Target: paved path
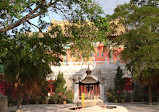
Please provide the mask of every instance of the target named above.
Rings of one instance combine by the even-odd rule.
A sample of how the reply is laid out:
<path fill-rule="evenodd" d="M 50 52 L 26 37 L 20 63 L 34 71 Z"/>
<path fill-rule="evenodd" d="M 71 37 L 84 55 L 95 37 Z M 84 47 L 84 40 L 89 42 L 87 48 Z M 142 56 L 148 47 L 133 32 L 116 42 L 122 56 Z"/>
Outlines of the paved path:
<path fill-rule="evenodd" d="M 60 112 L 60 110 L 66 108 L 74 106 L 74 104 L 31 104 L 27 105 L 22 105 L 22 110 L 23 108 L 24 112 Z M 13 107 L 9 107 L 8 110 L 10 112 L 16 110 L 16 108 L 14 105 Z"/>
<path fill-rule="evenodd" d="M 135 102 L 131 103 L 105 103 L 111 105 L 117 105 L 122 106 L 126 108 L 128 108 L 126 109 L 130 112 L 159 112 L 159 103 L 157 103 L 153 105 L 149 105 L 145 103 L 138 102 Z"/>
<path fill-rule="evenodd" d="M 22 105 L 23 110 L 28 110 L 23 112 L 60 112 L 60 110 L 65 108 L 75 106 L 74 104 L 64 104 L 66 105 L 62 104 L 36 104 L 32 105 Z M 159 102 L 158 104 L 149 106 L 149 105 L 142 103 L 105 103 L 108 105 L 117 105 L 125 107 L 130 112 L 159 112 Z M 14 107 L 9 107 L 8 111 L 10 111 L 8 112 L 12 111 L 16 109 L 15 105 Z"/>

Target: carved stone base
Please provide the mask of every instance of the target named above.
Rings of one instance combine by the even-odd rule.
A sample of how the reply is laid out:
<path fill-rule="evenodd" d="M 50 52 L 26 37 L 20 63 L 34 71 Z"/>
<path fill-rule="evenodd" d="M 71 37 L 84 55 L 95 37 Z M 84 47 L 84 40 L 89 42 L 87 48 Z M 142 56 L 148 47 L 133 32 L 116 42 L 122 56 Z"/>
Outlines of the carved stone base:
<path fill-rule="evenodd" d="M 99 99 L 95 99 L 97 100 L 85 100 L 84 102 L 84 106 L 93 106 L 100 105 L 104 105 L 103 100 Z M 77 106 L 82 106 L 82 101 L 80 100 L 78 101 L 77 102 Z"/>
<path fill-rule="evenodd" d="M 7 112 L 8 110 L 8 97 L 3 95 L 0 93 L 0 112 Z"/>

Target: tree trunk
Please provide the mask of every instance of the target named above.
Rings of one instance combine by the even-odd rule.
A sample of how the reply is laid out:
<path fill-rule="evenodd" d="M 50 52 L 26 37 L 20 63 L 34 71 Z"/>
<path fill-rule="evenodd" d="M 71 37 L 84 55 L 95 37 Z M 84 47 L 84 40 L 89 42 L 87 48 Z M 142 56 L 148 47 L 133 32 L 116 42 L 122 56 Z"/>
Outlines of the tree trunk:
<path fill-rule="evenodd" d="M 152 85 L 148 84 L 148 89 L 149 101 L 149 105 L 152 105 L 152 95 L 151 86 Z"/>
<path fill-rule="evenodd" d="M 20 110 L 21 108 L 21 106 L 22 98 L 19 97 L 17 101 L 17 110 Z"/>

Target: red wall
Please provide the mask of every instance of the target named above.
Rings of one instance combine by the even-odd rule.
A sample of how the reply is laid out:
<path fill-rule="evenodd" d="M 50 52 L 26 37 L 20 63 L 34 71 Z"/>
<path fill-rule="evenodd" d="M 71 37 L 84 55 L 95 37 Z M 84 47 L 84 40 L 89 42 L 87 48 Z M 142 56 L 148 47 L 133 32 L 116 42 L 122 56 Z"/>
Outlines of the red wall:
<path fill-rule="evenodd" d="M 104 47 L 103 49 L 103 46 L 99 46 L 94 48 L 95 49 L 94 56 L 94 57 L 90 57 L 89 61 L 94 61 L 94 59 L 95 57 L 95 61 L 110 61 L 109 54 L 109 47 Z M 113 58 L 112 56 L 113 60 L 113 61 L 117 61 L 117 57 L 119 57 L 120 60 L 120 52 L 124 49 L 122 48 L 114 48 L 113 51 Z M 77 58 L 72 56 L 71 54 L 71 50 L 67 50 L 67 62 L 70 62 L 71 60 L 69 59 L 73 59 L 72 60 L 72 62 L 81 61 L 82 61 L 82 59 L 78 60 L 77 59 Z M 102 53 L 103 51 L 103 55 L 102 57 Z M 108 58 L 107 59 L 107 60 L 104 59 Z M 99 57 L 98 55 L 99 53 Z"/>

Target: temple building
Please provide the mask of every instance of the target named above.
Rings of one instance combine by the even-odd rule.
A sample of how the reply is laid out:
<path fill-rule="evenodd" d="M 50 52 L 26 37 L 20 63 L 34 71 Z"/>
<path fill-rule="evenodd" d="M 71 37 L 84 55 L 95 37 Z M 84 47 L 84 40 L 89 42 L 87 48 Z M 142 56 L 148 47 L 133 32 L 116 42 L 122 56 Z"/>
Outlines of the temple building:
<path fill-rule="evenodd" d="M 82 58 L 79 62 L 71 53 L 71 51 L 68 47 L 67 51 L 66 56 L 63 56 L 63 62 L 61 62 L 61 66 L 58 66 L 50 65 L 52 72 L 49 77 L 48 80 L 54 80 L 56 79 L 59 72 L 63 73 L 63 74 L 66 81 L 65 87 L 66 85 L 68 90 L 69 89 L 73 90 L 74 94 L 74 100 L 76 101 L 81 99 L 81 94 L 84 93 L 90 96 L 90 98 L 94 98 L 95 97 L 100 99 L 104 101 L 106 101 L 106 92 L 109 87 L 114 88 L 114 79 L 117 72 L 117 68 L 120 67 L 123 71 L 123 78 L 126 78 L 125 89 L 132 91 L 131 85 L 129 85 L 132 77 L 131 73 L 126 69 L 126 63 L 121 60 L 119 55 L 122 50 L 124 50 L 124 46 L 120 46 L 113 48 L 113 52 L 109 55 L 110 47 L 106 47 L 101 43 L 97 42 L 96 41 L 94 51 L 96 52 L 92 52 L 91 51 L 89 60 L 86 63 Z M 57 21 L 53 20 L 53 22 L 63 26 L 63 21 Z M 114 38 L 118 35 L 111 35 L 110 38 Z M 89 64 L 89 69 L 88 67 Z"/>
<path fill-rule="evenodd" d="M 54 91 L 55 93 L 55 87 L 53 83 L 59 73 L 63 73 L 66 82 L 65 86 L 74 92 L 74 101 L 77 101 L 81 99 L 81 94 L 85 92 L 86 98 L 87 99 L 99 99 L 103 101 L 107 101 L 106 91 L 107 93 L 108 88 L 114 88 L 114 79 L 117 72 L 117 68 L 120 67 L 123 71 L 123 77 L 125 80 L 125 89 L 128 90 L 132 91 L 132 88 L 130 84 L 132 76 L 130 72 L 126 69 L 126 63 L 121 60 L 119 55 L 122 50 L 124 50 L 124 46 L 120 46 L 113 48 L 110 47 L 112 46 L 106 47 L 102 43 L 96 42 L 95 44 L 94 51 L 96 52 L 92 52 L 91 51 L 90 56 L 88 61 L 84 61 L 83 57 L 81 60 L 77 60 L 77 58 L 73 56 L 70 49 L 68 48 L 66 52 L 67 55 L 63 56 L 63 62 L 60 62 L 61 66 L 58 66 L 50 65 L 52 72 L 47 79 L 49 83 L 48 87 L 50 91 L 49 95 L 51 95 Z M 66 25 L 68 21 L 58 21 L 52 20 L 52 22 L 62 26 L 66 23 Z M 4 85 L 2 81 L 0 83 L 0 92 L 4 94 Z M 111 35 L 110 38 L 114 38 L 118 35 Z M 109 56 L 109 50 L 112 50 L 111 54 Z"/>

